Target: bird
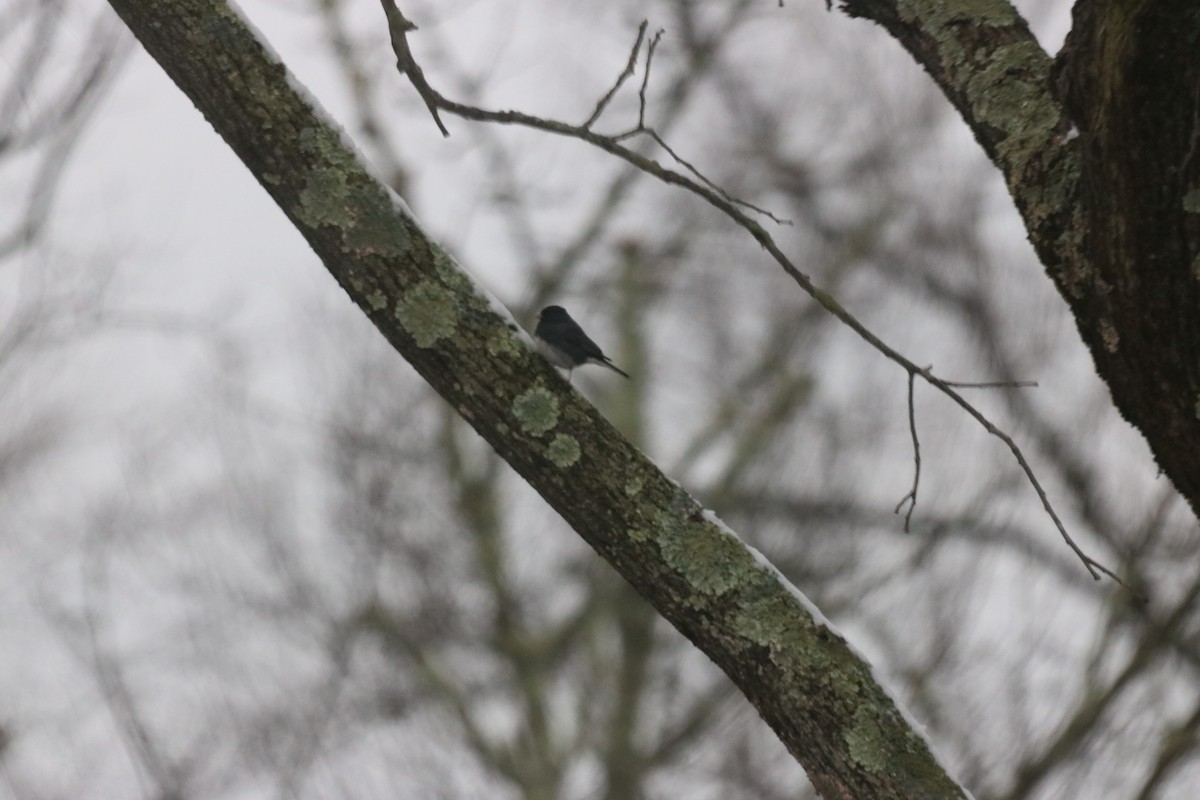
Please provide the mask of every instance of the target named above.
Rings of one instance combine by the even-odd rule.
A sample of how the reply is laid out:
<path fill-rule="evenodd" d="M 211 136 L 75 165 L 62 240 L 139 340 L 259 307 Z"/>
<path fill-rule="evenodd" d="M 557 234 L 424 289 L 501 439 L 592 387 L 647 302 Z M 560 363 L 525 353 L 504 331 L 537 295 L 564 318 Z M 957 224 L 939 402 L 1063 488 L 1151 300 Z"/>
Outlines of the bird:
<path fill-rule="evenodd" d="M 554 366 L 567 370 L 569 381 L 574 368 L 589 363 L 607 367 L 628 379 L 629 375 L 613 364 L 594 341 L 589 338 L 565 309 L 557 305 L 549 305 L 539 312 L 535 335 L 539 352 Z"/>

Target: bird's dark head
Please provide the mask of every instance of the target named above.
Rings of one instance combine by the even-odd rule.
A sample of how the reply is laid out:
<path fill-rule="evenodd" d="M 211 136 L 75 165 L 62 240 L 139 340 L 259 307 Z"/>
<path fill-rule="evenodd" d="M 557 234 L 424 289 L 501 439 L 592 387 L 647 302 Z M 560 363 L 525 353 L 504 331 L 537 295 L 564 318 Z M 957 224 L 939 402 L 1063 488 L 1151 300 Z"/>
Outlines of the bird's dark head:
<path fill-rule="evenodd" d="M 538 313 L 538 319 L 545 322 L 551 323 L 567 321 L 570 317 L 562 306 L 552 305 L 544 308 Z"/>

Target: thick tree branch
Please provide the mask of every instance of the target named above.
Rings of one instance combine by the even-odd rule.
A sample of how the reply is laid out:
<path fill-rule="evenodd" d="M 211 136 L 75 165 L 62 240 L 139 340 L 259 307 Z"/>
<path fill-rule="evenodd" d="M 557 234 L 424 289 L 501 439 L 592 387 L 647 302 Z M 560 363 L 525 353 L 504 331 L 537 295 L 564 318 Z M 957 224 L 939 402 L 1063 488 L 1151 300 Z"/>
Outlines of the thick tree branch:
<path fill-rule="evenodd" d="M 865 664 L 794 588 L 636 450 L 522 341 L 517 329 L 402 210 L 402 204 L 368 174 L 337 131 L 295 89 L 285 67 L 274 60 L 240 18 L 222 0 L 110 0 L 116 10 L 178 86 L 188 95 L 287 215 L 350 296 L 413 366 L 566 521 L 664 615 L 727 673 L 806 768 L 815 788 L 829 798 L 961 798 L 965 793 L 946 775 Z"/>
<path fill-rule="evenodd" d="M 1192 0 L 1076 1 L 1073 28 L 1053 64 L 1008 0 L 955 3 L 942 0 L 843 0 L 842 7 L 849 15 L 870 18 L 885 27 L 930 75 L 958 110 L 987 154 L 1002 172 L 1037 253 L 1067 304 L 1120 413 L 1145 435 L 1161 469 L 1200 514 L 1200 356 L 1200 93 L 1200 59 L 1195 58 L 1200 22 Z"/>

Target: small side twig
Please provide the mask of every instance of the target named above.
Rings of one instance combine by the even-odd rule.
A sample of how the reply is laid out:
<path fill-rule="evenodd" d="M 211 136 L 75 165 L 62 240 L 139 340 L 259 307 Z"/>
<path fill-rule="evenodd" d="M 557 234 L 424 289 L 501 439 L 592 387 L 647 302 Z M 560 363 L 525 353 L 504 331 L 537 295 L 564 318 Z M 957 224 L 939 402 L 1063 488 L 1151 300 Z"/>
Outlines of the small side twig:
<path fill-rule="evenodd" d="M 956 388 L 977 389 L 1020 388 L 1036 388 L 1040 385 L 1035 381 L 1002 381 L 980 382 L 968 382 L 946 381 L 946 385 Z"/>
<path fill-rule="evenodd" d="M 771 212 L 758 206 L 730 195 L 721 187 L 709 179 L 695 166 L 675 152 L 654 128 L 646 124 L 647 93 L 654 53 L 666 30 L 659 28 L 647 44 L 645 65 L 642 83 L 639 89 L 639 110 L 637 123 L 632 129 L 610 136 L 614 142 L 621 142 L 639 135 L 646 135 L 675 161 L 709 189 L 719 194 L 730 202 L 753 211 L 779 224 L 792 224 L 788 221 L 780 218 Z M 638 37 L 639 47 L 647 21 L 643 21 Z"/>
<path fill-rule="evenodd" d="M 1023 452 L 1011 437 L 992 423 L 986 416 L 954 391 L 949 383 L 933 376 L 930 367 L 916 370 L 925 380 L 952 399 L 981 425 L 986 431 L 1006 444 L 1034 489 L 1044 508 L 1056 527 L 1062 539 L 1081 561 L 1094 580 L 1099 580 L 1102 574 L 1107 575 L 1123 587 L 1137 594 L 1136 590 L 1109 569 L 1088 555 L 1069 534 L 1050 501 L 1048 496 Z"/>
<path fill-rule="evenodd" d="M 915 379 L 918 374 L 927 379 L 932 379 L 932 364 L 921 369 L 908 371 L 907 409 L 909 426 L 913 447 L 914 469 L 912 488 L 895 506 L 894 513 L 899 515 L 907 504 L 903 529 L 906 534 L 911 531 L 911 521 L 917 503 L 921 466 L 920 442 L 916 426 L 914 389 Z M 1018 388 L 1034 388 L 1038 386 L 1037 381 L 991 381 L 981 382 L 943 381 L 945 386 L 956 388 L 979 389 Z"/>
<path fill-rule="evenodd" d="M 638 128 L 643 130 L 646 128 L 645 121 L 645 115 L 647 103 L 646 97 L 650 76 L 652 61 L 654 53 L 666 29 L 659 28 L 647 46 L 646 61 L 642 84 L 639 90 L 639 107 Z"/>
<path fill-rule="evenodd" d="M 908 389 L 907 394 L 909 426 L 913 445 L 914 463 L 914 470 L 912 487 L 896 506 L 894 510 L 894 514 L 899 514 L 907 502 L 908 508 L 904 518 L 904 532 L 909 534 L 911 519 L 916 506 L 921 466 L 920 444 L 915 419 L 914 391 L 916 372 L 910 371 L 908 375 Z"/>
<path fill-rule="evenodd" d="M 641 50 L 648 24 L 648 20 L 643 20 L 639 26 L 636 39 L 625 67 L 607 93 L 601 97 L 592 113 L 580 127 L 585 130 L 590 129 L 603 113 L 613 98 L 628 78 L 632 77 L 635 71 L 636 63 Z M 655 40 L 661 33 L 661 29 L 656 35 Z"/>
<path fill-rule="evenodd" d="M 413 56 L 407 40 L 407 33 L 418 29 L 416 24 L 405 18 L 393 0 L 381 0 L 388 23 L 389 34 L 393 50 L 397 58 L 397 69 L 408 76 L 410 81 L 421 96 L 443 136 L 449 137 L 449 132 L 441 120 L 438 112 L 440 96 L 429 84 Z"/>

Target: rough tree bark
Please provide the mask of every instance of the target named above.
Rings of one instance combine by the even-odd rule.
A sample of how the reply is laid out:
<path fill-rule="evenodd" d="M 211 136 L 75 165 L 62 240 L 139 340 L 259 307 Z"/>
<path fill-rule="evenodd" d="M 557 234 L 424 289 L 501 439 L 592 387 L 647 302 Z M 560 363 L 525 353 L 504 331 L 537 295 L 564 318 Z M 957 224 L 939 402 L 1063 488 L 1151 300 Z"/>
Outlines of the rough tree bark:
<path fill-rule="evenodd" d="M 949 778 L 873 676 L 872 671 L 780 575 L 706 513 L 703 508 L 626 441 L 533 351 L 442 250 L 429 240 L 382 185 L 366 172 L 335 129 L 295 89 L 285 67 L 277 62 L 224 0 L 109 0 L 148 51 L 195 104 L 283 210 L 340 284 L 402 355 L 576 531 L 669 620 L 729 675 L 806 769 L 816 789 L 829 798 L 962 798 L 965 792 Z"/>
<path fill-rule="evenodd" d="M 1200 515 L 1200 248 L 1200 15 L 1193 0 L 1077 0 L 1066 45 L 1054 61 L 1042 50 L 1018 12 L 1006 0 L 845 0 L 841 6 L 848 14 L 872 19 L 887 29 L 928 72 L 960 113 L 1003 176 L 1048 274 L 1073 313 L 1079 331 L 1123 416 L 1143 433 L 1162 471 Z"/>

